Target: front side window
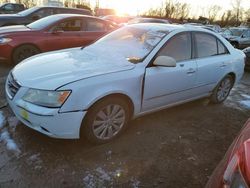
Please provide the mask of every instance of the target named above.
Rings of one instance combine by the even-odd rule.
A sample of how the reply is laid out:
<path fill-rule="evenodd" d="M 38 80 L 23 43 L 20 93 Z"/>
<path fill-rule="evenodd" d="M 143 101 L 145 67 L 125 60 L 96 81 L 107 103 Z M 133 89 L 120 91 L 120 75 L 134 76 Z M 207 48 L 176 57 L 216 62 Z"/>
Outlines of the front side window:
<path fill-rule="evenodd" d="M 189 33 L 182 33 L 184 34 L 179 34 L 171 38 L 166 44 L 160 51 L 158 54 L 158 56 L 169 56 L 173 58 L 178 62 L 180 61 L 187 60 L 191 59 L 192 55 L 191 36 L 191 34 Z"/>
<path fill-rule="evenodd" d="M 79 19 L 75 19 L 73 20 L 69 20 L 62 22 L 56 26 L 58 27 L 56 28 L 59 28 L 66 32 L 79 31 L 81 31 L 82 25 L 82 21 Z"/>
<path fill-rule="evenodd" d="M 197 58 L 210 57 L 216 55 L 217 55 L 217 39 L 213 36 L 208 34 L 202 33 L 195 33 L 196 52 L 196 56 Z"/>
<path fill-rule="evenodd" d="M 93 20 L 89 19 L 91 20 L 87 20 L 86 27 L 86 31 L 105 31 L 105 24 L 99 21 Z"/>
<path fill-rule="evenodd" d="M 243 35 L 244 38 L 250 38 L 250 30 L 248 30 L 244 32 Z"/>

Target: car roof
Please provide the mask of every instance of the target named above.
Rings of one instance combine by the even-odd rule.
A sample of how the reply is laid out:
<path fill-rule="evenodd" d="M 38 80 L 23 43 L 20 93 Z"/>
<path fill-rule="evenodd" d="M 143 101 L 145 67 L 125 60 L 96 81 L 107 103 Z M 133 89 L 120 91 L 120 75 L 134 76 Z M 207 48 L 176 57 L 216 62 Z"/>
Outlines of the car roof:
<path fill-rule="evenodd" d="M 68 10 L 72 10 L 84 12 L 92 13 L 91 10 L 86 9 L 76 8 L 63 7 L 49 6 L 37 6 L 37 9 L 48 8 L 55 9 Z"/>
<path fill-rule="evenodd" d="M 170 32 L 178 30 L 183 31 L 191 31 L 204 32 L 212 34 L 215 34 L 215 32 L 211 31 L 210 30 L 198 27 L 186 25 L 169 24 L 157 23 L 136 23 L 138 24 L 133 24 L 129 26 L 140 26 L 143 30 L 143 28 L 147 29 L 151 29 L 151 27 L 153 31 L 155 28 Z"/>
<path fill-rule="evenodd" d="M 88 15 L 74 14 L 56 14 L 48 16 L 49 17 L 51 17 L 53 19 L 60 19 L 75 18 L 89 18 L 98 20 L 106 22 L 110 22 L 104 19 L 93 16 Z"/>

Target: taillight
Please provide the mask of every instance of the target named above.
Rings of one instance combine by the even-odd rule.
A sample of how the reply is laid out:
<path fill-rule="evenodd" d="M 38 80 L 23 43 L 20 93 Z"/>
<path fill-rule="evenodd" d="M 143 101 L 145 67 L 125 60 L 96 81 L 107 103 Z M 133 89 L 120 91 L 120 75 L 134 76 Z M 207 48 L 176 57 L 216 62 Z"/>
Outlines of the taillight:
<path fill-rule="evenodd" d="M 224 173 L 223 178 L 225 185 L 231 185 L 229 184 L 233 181 L 232 180 L 233 175 L 237 168 L 239 163 L 239 158 L 237 154 L 235 154 L 232 158 L 227 167 Z"/>
<path fill-rule="evenodd" d="M 240 165 L 239 167 L 240 160 L 238 154 L 235 154 L 232 158 L 227 167 L 225 171 L 223 176 L 224 184 L 224 188 L 249 188 L 241 172 Z"/>

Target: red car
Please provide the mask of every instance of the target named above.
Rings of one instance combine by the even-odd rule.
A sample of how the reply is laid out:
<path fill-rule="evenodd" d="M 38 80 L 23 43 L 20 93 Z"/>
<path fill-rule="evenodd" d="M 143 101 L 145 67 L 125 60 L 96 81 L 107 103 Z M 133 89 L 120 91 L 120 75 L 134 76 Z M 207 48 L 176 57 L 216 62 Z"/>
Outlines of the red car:
<path fill-rule="evenodd" d="M 16 64 L 24 59 L 36 54 L 49 51 L 62 49 L 89 45 L 91 43 L 112 30 L 116 29 L 116 25 L 108 21 L 94 17 L 90 16 L 79 15 L 69 14 L 58 14 L 43 18 L 28 25 L 10 26 L 0 28 L 0 61 L 5 61 L 12 62 Z"/>
<path fill-rule="evenodd" d="M 210 178 L 206 186 L 206 188 L 249 188 L 250 182 L 250 118 L 246 123 L 238 137 L 236 138 L 230 147 L 226 154 L 224 158 L 217 167 Z"/>

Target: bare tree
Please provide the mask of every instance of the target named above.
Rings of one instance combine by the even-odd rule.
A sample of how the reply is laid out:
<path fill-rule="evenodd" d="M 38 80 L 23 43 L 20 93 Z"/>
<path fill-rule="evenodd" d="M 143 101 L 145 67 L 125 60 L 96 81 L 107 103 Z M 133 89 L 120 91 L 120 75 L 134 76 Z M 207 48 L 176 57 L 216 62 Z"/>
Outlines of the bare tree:
<path fill-rule="evenodd" d="M 165 3 L 164 8 L 165 6 L 165 17 L 168 18 L 173 18 L 174 13 L 176 10 L 176 8 L 174 4 L 176 4 L 171 0 L 166 0 Z"/>
<path fill-rule="evenodd" d="M 210 6 L 208 9 L 208 17 L 210 21 L 210 22 L 214 22 L 215 20 L 218 16 L 218 14 L 222 8 L 221 7 L 217 5 L 212 5 L 214 6 Z"/>
<path fill-rule="evenodd" d="M 16 0 L 17 3 L 21 3 L 25 5 L 25 7 L 29 8 L 35 6 L 36 6 L 37 2 L 36 0 Z"/>
<path fill-rule="evenodd" d="M 184 20 L 182 19 L 187 19 L 189 17 L 190 11 L 190 5 L 186 3 L 184 3 L 180 5 L 180 12 L 179 19 Z"/>
<path fill-rule="evenodd" d="M 248 8 L 245 12 L 245 20 L 248 22 L 250 22 L 250 8 Z"/>
<path fill-rule="evenodd" d="M 236 21 L 238 25 L 240 20 L 241 18 L 242 20 L 242 14 L 243 12 L 241 4 L 242 6 L 242 0 L 232 0 L 232 3 L 233 11 L 236 17 Z"/>

